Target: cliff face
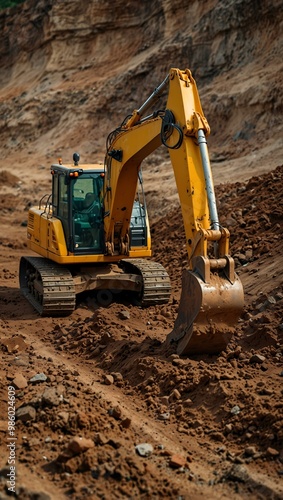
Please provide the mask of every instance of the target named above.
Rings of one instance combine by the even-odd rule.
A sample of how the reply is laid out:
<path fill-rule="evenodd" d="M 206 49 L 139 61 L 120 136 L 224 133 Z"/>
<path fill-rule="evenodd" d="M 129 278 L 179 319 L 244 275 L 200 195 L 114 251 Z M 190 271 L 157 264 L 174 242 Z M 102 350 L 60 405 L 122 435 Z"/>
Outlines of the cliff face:
<path fill-rule="evenodd" d="M 113 2 L 93 0 L 86 3 L 75 0 L 30 0 L 16 8 L 1 11 L 0 22 L 2 35 L 0 42 L 1 77 L 0 103 L 2 156 L 26 161 L 23 151 L 32 146 L 29 152 L 29 166 L 63 151 L 70 158 L 72 149 L 79 149 L 85 160 L 93 160 L 94 153 L 102 157 L 106 137 L 134 108 L 139 107 L 166 75 L 171 67 L 190 68 L 197 81 L 204 110 L 212 129 L 211 150 L 213 162 L 233 160 L 237 168 L 242 167 L 267 169 L 276 166 L 282 144 L 282 21 L 282 2 L 278 0 L 228 0 L 224 2 L 213 0 L 188 2 L 184 0 L 146 0 L 142 2 L 117 0 L 113 9 Z"/>

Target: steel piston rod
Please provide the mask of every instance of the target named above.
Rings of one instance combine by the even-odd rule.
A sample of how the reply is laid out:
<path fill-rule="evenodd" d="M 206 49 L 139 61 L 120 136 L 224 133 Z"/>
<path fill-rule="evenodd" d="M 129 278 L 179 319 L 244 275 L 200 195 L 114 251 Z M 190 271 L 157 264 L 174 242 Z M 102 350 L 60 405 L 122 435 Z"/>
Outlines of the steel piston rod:
<path fill-rule="evenodd" d="M 219 222 L 215 194 L 212 176 L 210 162 L 208 153 L 207 144 L 206 138 L 203 130 L 201 128 L 198 132 L 198 142 L 200 149 L 201 156 L 203 169 L 205 178 L 205 182 L 208 200 L 209 209 L 210 213 L 210 217 L 212 228 L 213 230 L 219 229 Z"/>
<path fill-rule="evenodd" d="M 216 201 L 214 188 L 211 169 L 208 151 L 206 138 L 203 130 L 201 128 L 198 132 L 198 144 L 199 144 L 202 163 L 208 200 L 209 211 L 210 213 L 211 226 L 213 230 L 219 230 L 219 222 Z M 218 242 L 214 242 L 214 253 L 216 258 L 218 258 Z"/>

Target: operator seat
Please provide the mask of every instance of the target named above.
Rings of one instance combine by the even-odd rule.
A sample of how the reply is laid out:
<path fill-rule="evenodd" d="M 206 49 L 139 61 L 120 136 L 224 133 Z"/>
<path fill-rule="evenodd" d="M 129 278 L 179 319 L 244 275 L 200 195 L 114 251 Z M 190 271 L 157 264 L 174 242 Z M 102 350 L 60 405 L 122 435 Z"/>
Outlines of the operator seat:
<path fill-rule="evenodd" d="M 86 194 L 85 199 L 83 202 L 83 209 L 85 210 L 89 209 L 94 202 L 95 200 L 95 194 L 91 192 L 90 192 Z"/>

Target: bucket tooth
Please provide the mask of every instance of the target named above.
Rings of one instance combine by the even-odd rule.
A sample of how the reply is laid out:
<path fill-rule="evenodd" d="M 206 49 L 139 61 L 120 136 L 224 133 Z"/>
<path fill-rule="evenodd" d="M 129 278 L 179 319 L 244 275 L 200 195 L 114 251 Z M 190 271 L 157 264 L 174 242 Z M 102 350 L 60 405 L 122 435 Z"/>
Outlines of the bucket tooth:
<path fill-rule="evenodd" d="M 182 289 L 178 315 L 176 319 L 173 331 L 167 336 L 166 343 L 177 343 L 177 353 L 181 355 L 198 354 L 215 354 L 220 352 L 225 349 L 232 337 L 235 330 L 235 326 L 243 309 L 244 301 L 244 296 L 241 282 L 236 274 L 233 283 L 225 278 L 220 277 L 218 273 L 211 273 L 209 282 L 204 282 L 195 272 L 188 270 L 184 270 L 182 280 Z"/>

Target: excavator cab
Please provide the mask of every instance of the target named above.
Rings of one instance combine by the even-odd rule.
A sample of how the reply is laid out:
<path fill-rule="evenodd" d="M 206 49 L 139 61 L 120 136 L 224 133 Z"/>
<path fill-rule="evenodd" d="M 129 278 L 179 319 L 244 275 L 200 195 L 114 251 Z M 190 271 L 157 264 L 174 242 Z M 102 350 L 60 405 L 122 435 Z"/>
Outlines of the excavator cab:
<path fill-rule="evenodd" d="M 61 221 L 68 250 L 75 254 L 100 254 L 104 252 L 103 215 L 103 183 L 104 175 L 103 170 L 97 172 L 80 169 L 72 169 L 59 165 L 53 165 L 52 172 L 52 214 Z"/>

